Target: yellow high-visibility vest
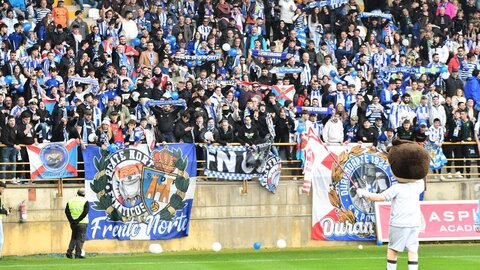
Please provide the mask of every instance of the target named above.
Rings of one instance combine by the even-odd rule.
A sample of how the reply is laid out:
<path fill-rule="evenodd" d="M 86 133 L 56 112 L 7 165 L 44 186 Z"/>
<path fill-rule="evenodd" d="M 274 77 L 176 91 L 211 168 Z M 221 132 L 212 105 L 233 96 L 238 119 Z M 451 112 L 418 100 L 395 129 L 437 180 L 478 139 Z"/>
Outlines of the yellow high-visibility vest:
<path fill-rule="evenodd" d="M 68 204 L 71 215 L 73 219 L 77 219 L 83 213 L 84 207 L 84 206 L 87 201 L 85 198 L 86 197 L 76 196 L 69 200 Z M 88 223 L 88 214 L 86 217 L 79 222 L 84 224 Z"/>

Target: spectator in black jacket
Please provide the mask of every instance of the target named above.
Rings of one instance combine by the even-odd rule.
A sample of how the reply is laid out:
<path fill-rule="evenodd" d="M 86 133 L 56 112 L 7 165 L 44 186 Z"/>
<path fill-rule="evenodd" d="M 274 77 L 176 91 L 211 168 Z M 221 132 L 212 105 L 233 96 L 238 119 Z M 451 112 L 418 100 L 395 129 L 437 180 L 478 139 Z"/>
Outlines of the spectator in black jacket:
<path fill-rule="evenodd" d="M 173 109 L 171 105 L 164 105 L 160 108 L 156 107 L 151 108 L 155 116 L 158 121 L 158 125 L 160 132 L 164 135 L 165 141 L 169 143 L 173 143 L 177 142 L 174 134 L 175 126 L 175 122 L 177 119 L 180 107 Z"/>
<path fill-rule="evenodd" d="M 200 113 L 198 113 L 194 115 L 195 119 L 195 123 L 193 128 L 194 140 L 197 143 L 202 143 L 206 142 L 204 138 L 200 135 L 205 132 L 206 128 L 203 115 Z"/>
<path fill-rule="evenodd" d="M 183 112 L 181 115 L 181 119 L 176 123 L 175 128 L 175 136 L 177 141 L 184 143 L 192 143 L 194 142 L 193 133 L 193 128 L 190 123 L 190 114 L 187 112 Z"/>
<path fill-rule="evenodd" d="M 151 133 L 152 131 L 155 139 L 155 146 L 159 147 L 162 144 L 166 144 L 165 138 L 159 129 L 157 123 L 158 125 L 158 122 L 154 115 L 150 115 L 152 116 L 147 117 L 148 127 Z"/>
<path fill-rule="evenodd" d="M 234 131 L 232 126 L 230 125 L 228 120 L 225 119 L 221 121 L 219 130 L 218 131 L 217 137 L 215 137 L 215 142 L 217 142 L 222 145 L 230 145 L 230 143 L 234 142 Z"/>
<path fill-rule="evenodd" d="M 359 93 L 359 94 L 356 95 L 356 102 L 353 104 L 352 104 L 350 112 L 350 117 L 355 116 L 359 117 L 358 118 L 358 123 L 363 123 L 366 118 L 366 113 L 368 106 L 369 105 L 365 102 L 364 97 L 363 95 Z"/>
<path fill-rule="evenodd" d="M 7 118 L 7 124 L 2 128 L 0 141 L 6 146 L 1 148 L 2 160 L 3 164 L 0 167 L 1 172 L 0 174 L 0 178 L 5 179 L 5 173 L 3 172 L 7 170 L 12 172 L 12 179 L 16 179 L 16 164 L 18 152 L 20 149 L 16 135 L 17 131 L 15 117 L 10 115 Z M 8 166 L 5 164 L 9 164 Z"/>
<path fill-rule="evenodd" d="M 458 89 L 464 90 L 464 85 L 463 81 L 459 78 L 459 72 L 458 68 L 452 68 L 452 73 L 449 77 L 449 78 L 445 80 L 445 93 L 447 97 L 453 97 L 456 93 Z"/>
<path fill-rule="evenodd" d="M 456 168 L 460 168 L 462 165 L 462 161 L 459 159 L 463 158 L 462 147 L 457 146 L 459 145 L 442 144 L 442 148 L 445 155 L 447 159 L 446 169 L 448 174 L 447 178 L 452 178 L 451 172 L 455 173 L 455 177 L 461 177 L 460 172 L 456 173 L 454 169 L 450 168 L 453 162 Z M 461 136 L 462 132 L 461 127 L 462 129 L 461 113 L 458 109 L 454 114 L 451 121 L 447 121 L 447 130 L 445 138 L 445 142 L 450 142 L 457 143 L 462 141 Z M 450 159 L 454 158 L 457 160 L 453 161 Z"/>
<path fill-rule="evenodd" d="M 78 118 L 73 118 L 69 120 L 68 119 L 67 117 L 63 117 L 57 122 L 56 122 L 52 130 L 52 136 L 50 140 L 52 142 L 65 142 L 69 140 L 70 139 L 79 139 L 80 137 L 76 128 L 75 128 Z"/>
<path fill-rule="evenodd" d="M 286 114 L 286 109 L 282 108 L 279 113 L 274 122 L 275 130 L 275 142 L 282 143 L 288 143 L 290 140 L 290 133 L 295 133 L 295 125 L 293 119 Z M 279 152 L 281 159 L 290 159 L 290 154 L 289 152 L 290 146 L 279 146 Z"/>
<path fill-rule="evenodd" d="M 252 124 L 252 119 L 250 115 L 246 115 L 244 119 L 244 125 L 240 127 L 239 131 L 238 132 L 238 140 L 242 145 L 249 146 L 256 144 L 259 140 L 260 139 L 258 130 L 256 126 Z"/>
<path fill-rule="evenodd" d="M 374 147 L 375 145 L 376 147 L 379 134 L 378 136 L 378 129 L 374 127 L 371 126 L 371 124 L 368 119 L 364 119 L 363 125 L 358 132 L 358 141 L 365 143 L 372 143 Z"/>
<path fill-rule="evenodd" d="M 21 122 L 17 124 L 17 139 L 19 144 L 27 145 L 38 144 L 36 134 L 33 126 L 31 122 L 30 114 L 26 111 L 21 113 Z M 29 159 L 26 147 L 24 145 L 20 150 L 21 162 L 29 162 Z M 20 170 L 28 170 L 30 166 L 20 165 Z M 29 173 L 26 173 L 24 179 L 29 179 Z M 23 177 L 23 172 L 22 175 Z"/>
<path fill-rule="evenodd" d="M 413 131 L 410 120 L 407 119 L 403 121 L 402 126 L 398 127 L 397 130 L 397 137 L 400 139 L 404 140 L 408 140 L 413 141 Z"/>
<path fill-rule="evenodd" d="M 210 143 L 216 142 L 216 138 L 218 138 L 219 131 L 218 130 L 215 126 L 215 122 L 213 118 L 209 118 L 207 122 L 206 128 L 200 133 L 200 136 L 205 142 Z"/>
<path fill-rule="evenodd" d="M 65 97 L 60 97 L 58 102 L 56 103 L 52 112 L 51 120 L 53 125 L 53 129 L 55 129 L 55 126 L 59 125 L 62 118 L 67 118 L 68 116 L 68 112 L 66 108 L 66 104 Z"/>

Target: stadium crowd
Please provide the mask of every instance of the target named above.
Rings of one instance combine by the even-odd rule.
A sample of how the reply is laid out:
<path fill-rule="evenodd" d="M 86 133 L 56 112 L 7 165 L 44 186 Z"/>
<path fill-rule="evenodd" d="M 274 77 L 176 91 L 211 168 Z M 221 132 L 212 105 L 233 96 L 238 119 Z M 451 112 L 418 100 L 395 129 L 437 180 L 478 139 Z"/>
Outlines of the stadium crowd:
<path fill-rule="evenodd" d="M 78 0 L 79 9 L 71 19 L 62 0 L 55 7 L 52 0 L 0 0 L 0 65 L 1 142 L 6 146 L 1 148 L 2 162 L 29 161 L 24 145 L 45 142 L 58 142 L 78 137 L 82 146 L 93 143 L 105 148 L 114 143 L 132 144 L 145 143 L 150 145 L 177 142 L 214 142 L 226 145 L 234 142 L 249 145 L 261 142 L 271 134 L 275 142 L 291 142 L 311 128 L 327 143 L 365 142 L 384 149 L 394 137 L 441 146 L 443 142 L 477 141 L 480 124 L 476 122 L 480 105 L 480 0 L 400 0 L 388 1 L 364 0 L 365 14 L 355 0 L 302 1 L 286 0 L 106 0 L 100 1 Z M 442 146 L 446 157 L 468 158 L 479 152 L 473 144 L 460 147 Z M 84 19 L 85 4 L 99 9 L 99 18 L 88 25 Z M 283 159 L 293 158 L 290 148 L 284 147 L 279 152 Z M 448 167 L 447 172 L 461 178 L 464 170 L 452 171 Z M 15 165 L 1 165 L 0 171 L 15 170 Z M 331 108 L 332 114 L 323 114 L 316 108 Z"/>

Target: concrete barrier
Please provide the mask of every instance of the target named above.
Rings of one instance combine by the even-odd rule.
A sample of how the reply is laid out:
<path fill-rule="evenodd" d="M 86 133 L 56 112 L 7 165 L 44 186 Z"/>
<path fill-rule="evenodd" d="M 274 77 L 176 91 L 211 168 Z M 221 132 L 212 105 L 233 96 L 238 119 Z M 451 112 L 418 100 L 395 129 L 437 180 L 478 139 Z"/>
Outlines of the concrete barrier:
<path fill-rule="evenodd" d="M 249 183 L 248 194 L 241 195 L 241 182 L 198 182 L 191 219 L 190 236 L 183 238 L 164 241 L 127 241 L 105 240 L 86 241 L 85 248 L 87 252 L 110 253 L 148 252 L 148 246 L 153 242 L 162 244 L 165 250 L 177 250 L 210 249 L 213 242 L 218 241 L 225 248 L 250 248 L 255 241 L 261 242 L 263 247 L 274 247 L 278 239 L 285 239 L 289 247 L 309 247 L 354 245 L 354 242 L 330 242 L 314 241 L 310 239 L 311 217 L 311 195 L 301 193 L 302 181 L 281 181 L 276 194 L 271 194 L 255 182 Z M 56 188 L 46 188 L 39 185 L 34 190 L 17 186 L 9 186 L 3 197 L 5 205 L 17 208 L 21 201 L 26 200 L 28 207 L 28 222 L 19 224 L 19 215 L 17 211 L 3 220 L 5 237 L 3 255 L 21 255 L 55 253 L 64 253 L 70 239 L 70 230 L 64 214 L 64 210 L 67 200 L 76 194 L 77 187 L 64 188 L 63 198 L 58 198 Z M 480 195 L 480 181 L 458 181 L 429 183 L 426 200 L 448 200 L 477 199 Z"/>

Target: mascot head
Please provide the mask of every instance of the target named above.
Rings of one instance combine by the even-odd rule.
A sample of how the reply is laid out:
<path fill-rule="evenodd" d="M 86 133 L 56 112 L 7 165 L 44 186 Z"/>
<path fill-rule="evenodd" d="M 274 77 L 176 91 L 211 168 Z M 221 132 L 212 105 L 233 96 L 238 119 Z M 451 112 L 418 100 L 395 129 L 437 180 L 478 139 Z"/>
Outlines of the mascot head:
<path fill-rule="evenodd" d="M 389 148 L 388 155 L 388 160 L 390 164 L 392 172 L 399 183 L 403 183 L 414 182 L 423 178 L 428 174 L 430 161 L 428 152 L 420 145 L 414 142 L 396 139 L 392 142 L 392 146 Z"/>

